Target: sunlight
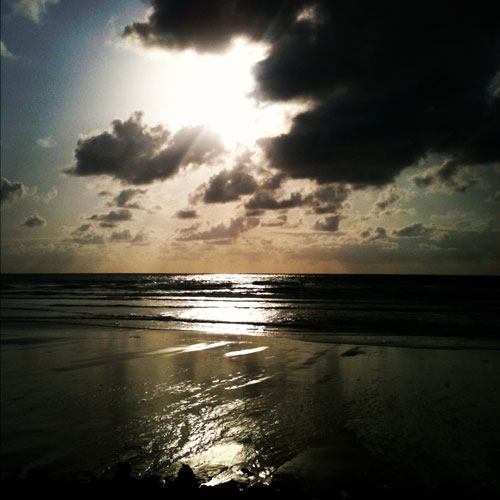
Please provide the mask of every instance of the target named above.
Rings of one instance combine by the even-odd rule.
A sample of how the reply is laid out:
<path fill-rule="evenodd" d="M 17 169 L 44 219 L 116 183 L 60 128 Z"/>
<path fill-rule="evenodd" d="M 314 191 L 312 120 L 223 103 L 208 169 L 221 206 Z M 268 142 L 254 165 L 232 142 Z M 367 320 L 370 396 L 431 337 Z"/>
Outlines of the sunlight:
<path fill-rule="evenodd" d="M 288 130 L 291 117 L 308 106 L 304 103 L 294 103 L 266 105 L 260 104 L 250 95 L 255 86 L 252 69 L 256 62 L 265 57 L 266 48 L 263 44 L 251 43 L 243 39 L 237 39 L 226 53 L 217 55 L 199 54 L 193 51 L 186 51 L 179 53 L 168 53 L 149 50 L 146 55 L 151 61 L 151 71 L 149 75 L 136 75 L 137 85 L 148 85 L 147 93 L 149 103 L 146 107 L 147 115 L 153 119 L 177 128 L 188 125 L 204 125 L 221 135 L 226 147 L 231 149 L 239 145 L 251 146 L 261 137 L 276 135 Z"/>

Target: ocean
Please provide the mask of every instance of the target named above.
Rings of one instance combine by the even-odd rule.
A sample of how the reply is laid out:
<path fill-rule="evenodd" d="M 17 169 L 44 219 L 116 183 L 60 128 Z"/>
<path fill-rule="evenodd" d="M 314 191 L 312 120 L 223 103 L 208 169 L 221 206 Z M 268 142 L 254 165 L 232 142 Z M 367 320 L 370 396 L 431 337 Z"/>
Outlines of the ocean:
<path fill-rule="evenodd" d="M 499 277 L 478 276 L 284 275 L 242 274 L 35 274 L 2 276 L 1 302 L 2 406 L 2 475 L 15 465 L 27 470 L 41 469 L 59 477 L 87 477 L 109 473 L 114 463 L 127 460 L 138 475 L 174 475 L 181 463 L 189 463 L 201 479 L 211 485 L 230 480 L 266 482 L 289 473 L 319 483 L 372 473 L 390 485 L 409 480 L 435 487 L 448 480 L 475 491 L 499 491 L 496 472 L 500 467 L 500 364 Z M 250 478 L 241 473 L 242 466 L 254 472 Z"/>
<path fill-rule="evenodd" d="M 95 274 L 53 275 L 6 275 L 2 277 L 2 318 L 11 321 L 52 321 L 62 323 L 111 326 L 119 328 L 144 328 L 194 330 L 204 332 L 275 336 L 280 335 L 298 336 L 311 340 L 318 338 L 334 343 L 340 335 L 371 336 L 374 343 L 382 338 L 398 336 L 427 337 L 460 337 L 472 341 L 497 337 L 500 333 L 498 315 L 500 281 L 497 277 L 338 275 L 297 275 L 203 274 L 191 275 Z"/>

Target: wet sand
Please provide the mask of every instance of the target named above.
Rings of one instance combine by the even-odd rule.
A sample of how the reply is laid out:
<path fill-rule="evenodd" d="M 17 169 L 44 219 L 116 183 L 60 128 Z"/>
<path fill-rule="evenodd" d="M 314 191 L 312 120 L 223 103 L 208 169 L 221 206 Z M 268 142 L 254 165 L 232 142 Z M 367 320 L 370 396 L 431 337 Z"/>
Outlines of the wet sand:
<path fill-rule="evenodd" d="M 231 478 L 248 483 L 278 481 L 293 476 L 301 485 L 322 488 L 334 481 L 374 480 L 390 484 L 406 481 L 437 488 L 445 484 L 462 485 L 472 491 L 500 491 L 495 472 L 500 467 L 500 350 L 429 349 L 309 342 L 279 338 L 100 327 L 7 325 L 2 328 L 2 476 L 16 464 L 26 470 L 44 470 L 52 477 L 79 478 L 110 474 L 115 462 L 129 462 L 135 475 L 157 474 L 175 476 L 182 462 L 190 464 L 201 481 L 216 485 Z M 240 468 L 247 467 L 254 475 L 243 475 Z"/>

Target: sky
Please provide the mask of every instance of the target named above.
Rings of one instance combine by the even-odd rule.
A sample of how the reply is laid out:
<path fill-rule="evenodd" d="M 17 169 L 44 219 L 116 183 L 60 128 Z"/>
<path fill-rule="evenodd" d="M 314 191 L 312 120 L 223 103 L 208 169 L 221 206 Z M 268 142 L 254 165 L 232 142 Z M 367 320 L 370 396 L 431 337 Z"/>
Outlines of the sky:
<path fill-rule="evenodd" d="M 500 19 L 484 3 L 434 2 L 267 0 L 5 0 L 1 7 L 1 272 L 202 272 L 496 274 L 500 273 Z"/>

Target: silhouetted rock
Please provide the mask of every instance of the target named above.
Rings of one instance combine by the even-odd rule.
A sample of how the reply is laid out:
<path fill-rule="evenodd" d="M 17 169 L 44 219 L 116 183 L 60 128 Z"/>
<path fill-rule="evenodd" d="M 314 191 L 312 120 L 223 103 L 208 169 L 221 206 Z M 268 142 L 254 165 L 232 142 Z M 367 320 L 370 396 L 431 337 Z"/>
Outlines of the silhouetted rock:
<path fill-rule="evenodd" d="M 182 464 L 177 476 L 170 489 L 173 492 L 178 493 L 181 491 L 187 494 L 194 494 L 198 492 L 199 486 L 198 481 L 193 471 L 190 466 L 186 464 Z"/>

